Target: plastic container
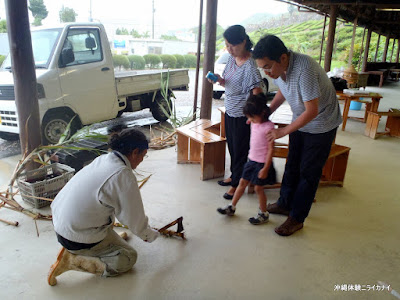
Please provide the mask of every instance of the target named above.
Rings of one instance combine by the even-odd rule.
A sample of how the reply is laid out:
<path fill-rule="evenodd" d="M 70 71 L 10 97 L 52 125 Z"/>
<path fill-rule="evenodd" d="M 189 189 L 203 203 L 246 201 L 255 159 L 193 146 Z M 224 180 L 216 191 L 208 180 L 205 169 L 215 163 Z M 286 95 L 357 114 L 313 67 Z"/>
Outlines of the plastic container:
<path fill-rule="evenodd" d="M 355 101 L 351 101 L 350 104 L 350 110 L 360 110 L 361 108 L 362 103 L 360 102 Z"/>
<path fill-rule="evenodd" d="M 217 82 L 218 78 L 217 76 L 210 71 L 209 71 L 206 76 L 207 79 L 209 79 L 215 83 Z"/>
<path fill-rule="evenodd" d="M 17 178 L 17 183 L 22 199 L 36 208 L 44 207 L 50 205 L 51 201 L 42 200 L 33 197 L 41 197 L 54 199 L 57 194 L 74 175 L 75 170 L 69 166 L 58 163 L 55 163 L 44 167 L 24 172 Z"/>

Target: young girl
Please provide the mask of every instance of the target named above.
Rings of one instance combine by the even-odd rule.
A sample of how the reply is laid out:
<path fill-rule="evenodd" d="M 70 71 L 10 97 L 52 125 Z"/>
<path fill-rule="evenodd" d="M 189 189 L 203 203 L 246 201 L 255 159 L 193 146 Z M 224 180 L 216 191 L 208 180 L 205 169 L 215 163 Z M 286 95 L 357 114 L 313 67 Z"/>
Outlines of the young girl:
<path fill-rule="evenodd" d="M 218 208 L 217 211 L 222 214 L 230 216 L 234 215 L 236 209 L 236 205 L 240 199 L 244 192 L 246 187 L 251 183 L 255 185 L 255 192 L 257 193 L 259 201 L 259 211 L 257 215 L 249 219 L 249 222 L 254 225 L 262 224 L 268 222 L 269 215 L 266 209 L 266 196 L 264 192 L 264 185 L 270 183 L 271 179 L 276 177 L 275 170 L 272 165 L 273 146 L 273 142 L 268 142 L 266 135 L 270 130 L 274 128 L 274 124 L 268 120 L 270 113 L 270 109 L 266 104 L 267 100 L 265 95 L 261 93 L 256 95 L 251 95 L 248 99 L 243 109 L 243 112 L 247 118 L 247 122 L 251 124 L 250 148 L 248 156 L 249 161 L 245 165 L 242 176 L 240 180 L 239 185 L 234 194 L 231 204 L 223 208 Z"/>

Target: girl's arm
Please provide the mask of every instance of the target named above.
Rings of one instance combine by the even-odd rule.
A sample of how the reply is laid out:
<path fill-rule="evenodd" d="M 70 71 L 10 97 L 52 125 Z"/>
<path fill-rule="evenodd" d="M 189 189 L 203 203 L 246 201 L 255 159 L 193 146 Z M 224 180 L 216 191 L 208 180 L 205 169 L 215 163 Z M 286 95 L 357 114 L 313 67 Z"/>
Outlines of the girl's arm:
<path fill-rule="evenodd" d="M 269 169 L 271 165 L 272 161 L 274 147 L 274 143 L 273 141 L 269 141 L 268 145 L 268 149 L 264 165 L 264 167 L 259 171 L 258 178 L 263 179 L 267 178 Z"/>

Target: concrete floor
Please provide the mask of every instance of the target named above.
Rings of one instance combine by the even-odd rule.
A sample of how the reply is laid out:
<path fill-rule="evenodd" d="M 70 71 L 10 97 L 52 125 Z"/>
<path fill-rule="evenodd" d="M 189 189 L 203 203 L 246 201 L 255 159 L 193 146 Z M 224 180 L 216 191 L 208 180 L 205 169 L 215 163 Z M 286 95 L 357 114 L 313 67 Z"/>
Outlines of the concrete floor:
<path fill-rule="evenodd" d="M 230 203 L 221 197 L 226 189 L 217 185 L 216 180 L 200 181 L 200 167 L 196 165 L 176 165 L 176 149 L 172 148 L 156 151 L 149 151 L 149 157 L 139 167 L 139 174 L 154 174 L 141 190 L 146 211 L 153 226 L 160 227 L 182 215 L 188 241 L 162 237 L 151 244 L 143 243 L 139 238 L 132 236 L 129 242 L 139 252 L 139 259 L 132 271 L 118 278 L 100 278 L 93 275 L 72 271 L 65 273 L 58 277 L 58 286 L 50 287 L 46 281 L 47 273 L 60 247 L 56 240 L 51 221 L 37 221 L 41 236 L 37 237 L 34 221 L 22 214 L 5 209 L 0 209 L 0 218 L 21 223 L 18 228 L 0 223 L 0 299 L 233 299 L 258 298 L 273 299 L 395 299 L 386 291 L 335 291 L 335 285 L 360 285 L 365 290 L 381 281 L 391 285 L 393 289 L 400 291 L 400 229 L 398 217 L 400 213 L 400 139 L 385 137 L 373 140 L 364 136 L 364 124 L 349 119 L 346 132 L 338 131 L 336 143 L 351 147 L 344 187 L 320 187 L 304 229 L 289 237 L 281 237 L 275 234 L 273 229 L 284 221 L 286 217 L 271 215 L 270 224 L 251 226 L 246 219 L 255 214 L 258 206 L 256 196 L 246 194 L 239 203 L 236 216 L 230 218 L 218 215 L 215 208 Z M 392 83 L 382 88 L 369 88 L 370 91 L 379 92 L 383 95 L 379 110 L 386 111 L 390 107 L 400 108 L 399 95 L 400 83 Z M 19 156 L 0 160 L 0 186 L 3 190 Z M 275 202 L 279 195 L 279 190 L 267 190 L 268 203 Z M 276 159 L 275 164 L 281 177 L 284 161 Z M 362 115 L 364 111 L 349 111 L 354 115 Z M 51 213 L 47 207 L 41 213 Z"/>

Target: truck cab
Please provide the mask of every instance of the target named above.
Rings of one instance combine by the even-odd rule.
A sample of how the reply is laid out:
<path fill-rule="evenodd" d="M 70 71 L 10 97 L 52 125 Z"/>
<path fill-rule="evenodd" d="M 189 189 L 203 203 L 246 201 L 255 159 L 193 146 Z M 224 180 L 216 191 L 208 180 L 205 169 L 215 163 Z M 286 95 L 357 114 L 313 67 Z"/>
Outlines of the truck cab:
<path fill-rule="evenodd" d="M 35 67 L 36 71 L 38 96 L 43 142 L 48 143 L 56 143 L 73 117 L 71 128 L 74 132 L 83 125 L 114 118 L 120 109 L 116 89 L 114 70 L 109 43 L 103 25 L 91 23 L 77 25 L 72 23 L 62 25 L 58 27 L 34 29 L 31 33 Z M 0 138 L 11 139 L 19 133 L 16 109 L 11 62 L 10 54 L 3 63 L 0 75 Z M 126 104 L 122 103 L 122 107 Z"/>

